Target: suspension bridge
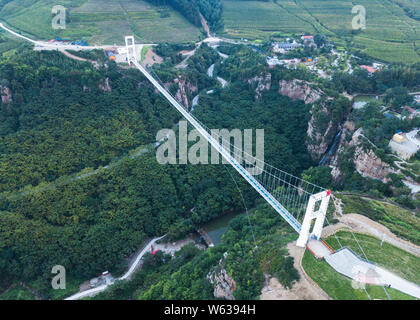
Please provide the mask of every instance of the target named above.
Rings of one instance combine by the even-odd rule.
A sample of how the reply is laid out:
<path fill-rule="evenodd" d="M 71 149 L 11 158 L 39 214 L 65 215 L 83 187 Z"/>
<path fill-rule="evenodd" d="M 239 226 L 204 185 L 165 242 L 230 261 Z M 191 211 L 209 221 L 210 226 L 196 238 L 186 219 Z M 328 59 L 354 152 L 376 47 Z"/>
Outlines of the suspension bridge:
<path fill-rule="evenodd" d="M 177 101 L 165 87 L 157 75 L 153 76 L 137 61 L 134 36 L 126 36 L 125 40 L 128 63 L 134 65 L 153 85 L 207 141 L 271 206 L 299 235 L 296 243 L 298 247 L 308 248 L 316 257 L 323 259 L 338 272 L 358 282 L 367 283 L 382 286 L 389 300 L 390 297 L 385 287 L 390 286 L 420 299 L 420 287 L 397 276 L 369 261 L 354 233 L 350 230 L 365 258 L 361 258 L 348 248 L 341 246 L 341 250 L 333 251 L 321 238 L 323 228 L 326 217 L 331 191 L 311 183 L 268 164 L 226 141 L 219 134 L 215 134 Z M 372 269 L 376 277 L 373 279 L 366 276 Z M 363 287 L 367 297 L 371 299 L 367 290 Z"/>
<path fill-rule="evenodd" d="M 258 158 L 246 153 L 229 143 L 220 142 L 221 137 L 213 133 L 178 102 L 155 77 L 150 74 L 137 60 L 134 36 L 125 37 L 127 56 L 127 61 L 135 66 L 154 86 L 210 144 L 272 207 L 299 235 L 296 246 L 305 247 L 309 238 L 320 239 L 331 194 L 330 191 L 303 180 L 268 164 Z M 258 168 L 259 175 L 251 174 L 252 169 Z M 315 220 L 314 227 L 310 231 L 313 219 Z"/>
<path fill-rule="evenodd" d="M 134 65 L 154 86 L 211 145 L 273 208 L 299 235 L 296 245 L 300 247 L 306 247 L 310 250 L 316 248 L 317 252 L 313 254 L 323 259 L 336 271 L 356 281 L 382 286 L 388 298 L 390 298 L 385 287 L 390 285 L 394 288 L 420 299 L 420 287 L 370 262 L 350 226 L 349 229 L 364 257 L 363 259 L 346 247 L 341 246 L 340 240 L 336 238 L 341 248 L 334 252 L 325 242 L 316 240 L 321 240 L 322 231 L 326 217 L 331 191 L 313 184 L 274 167 L 226 142 L 220 143 L 221 137 L 213 133 L 181 105 L 177 101 L 165 88 L 157 76 L 153 77 L 144 67 L 139 64 L 136 58 L 136 48 L 133 36 L 126 36 L 125 40 L 128 63 Z M 105 290 L 107 287 L 82 292 L 68 298 L 68 300 L 78 299 Z M 0 23 L 1 28 L 18 37 L 38 45 L 48 46 L 48 44 L 39 42 L 20 35 Z M 143 250 L 127 273 L 119 279 L 125 280 L 133 271 L 145 250 Z M 366 270 L 375 272 L 375 278 L 369 277 Z M 253 175 L 250 169 L 257 168 L 258 175 Z M 162 238 L 152 239 L 150 244 Z M 370 296 L 364 287 L 367 296 L 371 300 Z"/>

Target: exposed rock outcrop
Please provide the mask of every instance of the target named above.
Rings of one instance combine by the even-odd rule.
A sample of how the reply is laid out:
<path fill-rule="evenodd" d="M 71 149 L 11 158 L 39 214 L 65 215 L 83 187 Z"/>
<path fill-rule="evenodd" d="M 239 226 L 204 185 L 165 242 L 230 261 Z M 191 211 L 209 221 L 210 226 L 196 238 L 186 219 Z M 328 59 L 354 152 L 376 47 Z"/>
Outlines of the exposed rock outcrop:
<path fill-rule="evenodd" d="M 109 79 L 108 77 L 105 79 L 101 79 L 99 82 L 99 89 L 100 89 L 104 92 L 111 92 L 112 90 L 112 89 L 109 83 Z"/>
<path fill-rule="evenodd" d="M 267 72 L 263 73 L 261 73 L 260 76 L 256 76 L 250 79 L 248 79 L 248 83 L 253 86 L 256 86 L 255 91 L 256 92 L 255 97 L 256 100 L 260 99 L 263 91 L 269 91 L 271 87 L 271 81 L 272 77 L 271 73 Z"/>
<path fill-rule="evenodd" d="M 314 160 L 319 160 L 322 156 L 327 151 L 332 140 L 336 132 L 337 126 L 330 120 L 327 127 L 325 131 L 318 128 L 317 123 L 317 118 L 313 115 L 308 123 L 307 134 L 307 149 L 309 153 Z M 322 112 L 328 115 L 329 113 L 328 108 L 323 108 L 317 112 Z"/>
<path fill-rule="evenodd" d="M 6 86 L 0 86 L 1 93 L 1 97 L 2 103 L 7 104 L 7 103 L 11 103 L 13 101 L 12 96 L 12 94 L 10 88 Z"/>
<path fill-rule="evenodd" d="M 279 80 L 279 93 L 288 97 L 293 100 L 302 100 L 306 104 L 311 104 L 321 98 L 322 92 L 311 88 L 310 83 L 300 80 L 295 79 L 290 81 L 284 80 Z"/>
<path fill-rule="evenodd" d="M 355 131 L 354 130 L 354 123 L 347 121 L 344 126 L 338 149 L 335 156 L 332 158 L 331 163 L 333 166 L 332 177 L 336 182 L 340 180 L 342 176 L 339 159 L 340 155 L 344 153 L 346 149 L 353 147 L 354 149 L 352 160 L 356 170 L 361 176 L 373 179 L 381 180 L 382 182 L 386 183 L 390 180 L 387 176 L 391 173 L 399 173 L 387 163 L 383 161 L 376 155 L 374 146 L 364 137 L 362 127 Z M 351 140 L 349 141 L 349 136 L 351 136 Z"/>
<path fill-rule="evenodd" d="M 377 156 L 372 148 L 367 148 L 363 146 L 360 140 L 363 132 L 361 128 L 355 132 L 350 143 L 350 146 L 356 146 L 353 159 L 357 172 L 364 177 L 381 180 L 386 183 L 390 180 L 387 177 L 389 173 L 396 172 L 390 166 L 390 165 L 384 162 Z"/>
<path fill-rule="evenodd" d="M 334 182 L 336 182 L 340 181 L 343 175 L 343 173 L 340 169 L 339 162 L 338 164 L 338 159 L 339 155 L 343 153 L 346 146 L 350 145 L 346 142 L 348 138 L 352 136 L 355 128 L 355 126 L 354 122 L 347 120 L 344 124 L 342 129 L 342 133 L 340 139 L 338 143 L 337 149 L 334 155 L 330 160 L 330 167 L 332 168 L 331 175 Z"/>
<path fill-rule="evenodd" d="M 198 87 L 196 84 L 194 85 L 191 83 L 182 78 L 178 78 L 173 81 L 178 84 L 178 89 L 175 95 L 176 100 L 180 103 L 188 110 L 190 105 L 189 101 L 188 96 L 198 91 Z"/>
<path fill-rule="evenodd" d="M 234 300 L 233 292 L 236 288 L 236 284 L 233 278 L 229 276 L 226 270 L 223 266 L 223 259 L 221 259 L 217 267 L 207 275 L 207 279 L 214 287 L 214 294 L 213 292 L 215 298 L 224 298 L 228 300 Z M 226 257 L 227 253 L 223 256 Z"/>

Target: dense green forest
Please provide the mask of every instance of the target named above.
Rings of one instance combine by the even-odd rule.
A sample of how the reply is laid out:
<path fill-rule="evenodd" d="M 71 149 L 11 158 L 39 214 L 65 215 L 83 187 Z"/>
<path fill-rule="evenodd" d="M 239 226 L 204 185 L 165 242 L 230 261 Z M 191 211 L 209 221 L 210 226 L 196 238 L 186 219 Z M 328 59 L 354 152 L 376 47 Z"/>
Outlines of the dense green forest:
<path fill-rule="evenodd" d="M 264 274 L 276 277 L 286 287 L 290 288 L 294 281 L 299 279 L 299 275 L 293 267 L 293 258 L 289 257 L 285 245 L 296 237 L 281 217 L 272 214 L 271 209 L 265 204 L 259 205 L 248 214 L 241 215 L 230 222 L 228 231 L 223 237 L 222 243 L 205 251 L 201 251 L 192 245 L 187 245 L 177 252 L 174 259 L 159 252 L 153 256 L 149 254 L 145 260 L 142 270 L 135 274 L 132 281 L 118 283 L 105 292 L 98 295 L 94 299 L 213 299 L 213 286 L 205 279 L 210 272 L 217 271 L 223 267 L 235 279 L 236 289 L 233 293 L 236 299 L 254 299 L 259 297 L 264 281 Z"/>
<path fill-rule="evenodd" d="M 57 52 L 35 52 L 29 49 L 14 56 L 13 60 L 5 57 L 0 60 L 0 75 L 3 87 L 10 88 L 11 100 L 1 104 L 0 168 L 0 271 L 2 275 L 0 287 L 4 288 L 16 281 L 36 281 L 38 289 L 48 298 L 52 265 L 60 264 L 66 266 L 69 276 L 80 281 L 96 275 L 106 269 L 118 274 L 126 267 L 125 257 L 134 252 L 148 238 L 169 232 L 168 239 L 177 239 L 195 230 L 202 224 L 223 213 L 243 211 L 242 199 L 230 175 L 222 165 L 159 165 L 152 151 L 137 157 L 129 156 L 139 147 L 153 143 L 158 130 L 171 127 L 181 118 L 153 89 L 137 71 L 122 69 L 111 63 L 95 69 L 90 63 L 71 60 Z M 232 73 L 234 82 L 224 91 L 202 71 L 218 59 L 206 46 L 197 52 L 192 66 L 179 75 L 196 82 L 199 91 L 215 85 L 214 95 L 202 98 L 196 115 L 213 128 L 265 128 L 266 150 L 267 160 L 296 174 L 313 164 L 301 142 L 305 137 L 308 109 L 302 102 L 292 101 L 273 92 L 266 92 L 260 101 L 254 100 L 254 88 Z M 257 195 L 241 178 L 235 177 L 248 207 L 254 207 Z M 179 72 L 168 62 L 156 70 L 160 77 L 172 82 Z M 256 117 L 248 117 L 251 111 Z"/>
<path fill-rule="evenodd" d="M 27 48 L 12 57 L 0 57 L 0 84 L 2 88 L 0 119 L 0 252 L 1 291 L 17 281 L 31 282 L 47 298 L 52 298 L 50 290 L 51 267 L 58 264 L 66 266 L 70 278 L 79 283 L 108 269 L 115 274 L 122 273 L 127 265 L 126 258 L 150 238 L 168 233 L 168 240 L 181 239 L 215 217 L 227 213 L 244 211 L 242 196 L 251 213 L 251 224 L 246 214 L 233 220 L 219 247 L 202 252 L 193 247 L 185 247 L 173 260 L 161 255 L 146 258 L 144 269 L 129 283 L 120 283 L 98 298 L 123 297 L 136 299 L 211 298 L 213 288 L 205 278 L 220 262 L 237 283 L 236 299 L 258 298 L 264 279 L 264 273 L 276 276 L 285 287 L 298 278 L 291 259 L 283 247 L 295 237 L 290 227 L 275 214 L 237 174 L 222 165 L 160 165 L 156 160 L 153 144 L 158 131 L 163 128 L 172 128 L 181 118 L 136 69 L 119 68 L 114 62 L 105 62 L 99 51 L 89 54 L 89 59 L 98 59 L 101 65 L 96 69 L 91 63 L 72 60 L 56 52 L 35 52 Z M 265 129 L 265 161 L 322 186 L 366 192 L 377 189 L 384 196 L 392 195 L 392 184 L 365 179 L 355 172 L 354 164 L 343 162 L 344 177 L 342 183 L 333 185 L 330 168 L 316 167 L 305 146 L 306 132 L 312 106 L 278 94 L 280 80 L 298 79 L 316 81 L 306 70 L 269 69 L 262 57 L 247 46 L 220 46 L 220 50 L 230 56 L 224 60 L 211 48 L 203 44 L 190 59 L 188 68 L 180 70 L 173 67 L 179 62 L 178 47 L 162 43 L 156 49 L 166 60 L 152 71 L 175 93 L 179 85 L 173 79 L 184 79 L 196 87 L 201 99 L 193 113 L 210 128 Z M 368 107 L 362 111 L 353 113 L 352 119 L 366 130 L 366 135 L 381 147 L 395 128 L 409 128 L 418 123 L 383 118 L 376 108 Z M 316 84 L 334 99 L 327 103 L 330 121 L 342 122 L 350 103 L 338 94 L 350 84 L 344 81 L 320 82 Z M 396 99 L 404 99 L 406 92 L 397 88 L 405 83 L 379 75 L 371 78 L 361 72 L 360 77 L 371 85 L 371 92 L 379 88 L 379 83 L 387 83 L 384 89 L 391 104 Z M 247 80 L 270 71 L 272 86 L 257 99 L 254 84 Z M 207 70 L 213 63 L 215 74 L 225 78 L 230 84 L 223 90 L 215 79 L 207 77 Z M 413 67 L 408 71 L 413 75 L 400 78 L 415 86 L 417 70 Z M 390 76 L 398 71 L 391 69 Z"/>

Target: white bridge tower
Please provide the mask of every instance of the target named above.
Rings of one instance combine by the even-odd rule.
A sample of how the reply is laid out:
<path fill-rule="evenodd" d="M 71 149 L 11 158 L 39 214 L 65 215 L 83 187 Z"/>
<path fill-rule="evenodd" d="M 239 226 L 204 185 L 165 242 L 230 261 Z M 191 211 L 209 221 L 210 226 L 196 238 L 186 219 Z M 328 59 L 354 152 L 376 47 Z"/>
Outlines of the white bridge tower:
<path fill-rule="evenodd" d="M 309 199 L 306 211 L 297 243 L 297 246 L 301 247 L 305 247 L 310 237 L 313 237 L 318 240 L 321 238 L 322 231 L 327 211 L 329 201 L 331 196 L 331 190 L 327 190 L 325 191 L 311 195 Z M 315 221 L 312 232 L 310 232 L 312 225 L 312 220 L 316 220 Z"/>
<path fill-rule="evenodd" d="M 127 55 L 127 61 L 129 65 L 132 59 L 134 59 L 136 60 L 136 50 L 134 36 L 127 36 L 126 35 L 125 40 Z"/>

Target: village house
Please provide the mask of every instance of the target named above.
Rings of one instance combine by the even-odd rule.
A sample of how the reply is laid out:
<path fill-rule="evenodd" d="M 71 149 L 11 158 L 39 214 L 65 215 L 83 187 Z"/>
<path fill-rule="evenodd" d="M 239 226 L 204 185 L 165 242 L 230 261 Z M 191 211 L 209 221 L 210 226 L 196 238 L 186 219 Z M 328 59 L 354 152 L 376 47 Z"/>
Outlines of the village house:
<path fill-rule="evenodd" d="M 301 46 L 301 44 L 297 43 L 294 40 L 292 43 L 286 42 L 279 42 L 274 44 L 273 47 L 273 52 L 280 53 L 285 53 L 286 51 L 293 50 Z"/>

